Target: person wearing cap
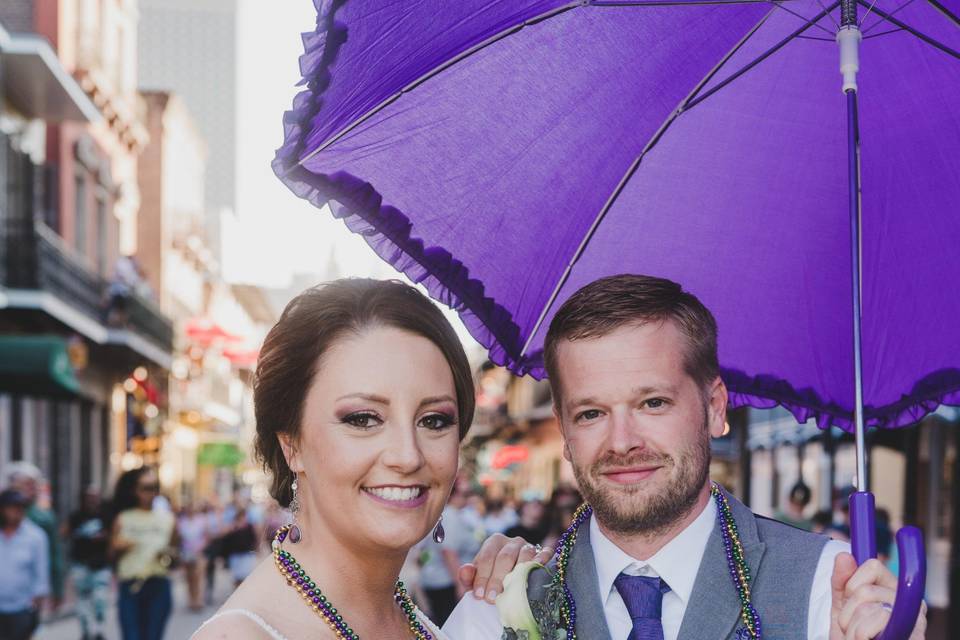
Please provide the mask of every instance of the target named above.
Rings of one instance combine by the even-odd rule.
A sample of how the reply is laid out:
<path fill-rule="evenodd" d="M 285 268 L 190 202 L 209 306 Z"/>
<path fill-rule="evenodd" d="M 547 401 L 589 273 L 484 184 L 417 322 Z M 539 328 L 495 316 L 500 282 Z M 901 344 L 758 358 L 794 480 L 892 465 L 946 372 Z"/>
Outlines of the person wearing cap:
<path fill-rule="evenodd" d="M 15 489 L 8 489 L 0 493 L 0 556 L 3 560 L 4 570 L 0 572 L 0 640 L 29 640 L 39 623 L 39 615 L 44 599 L 50 594 L 48 541 L 43 531 L 25 517 L 30 502 L 29 498 Z"/>
<path fill-rule="evenodd" d="M 46 483 L 43 473 L 36 465 L 25 461 L 16 461 L 7 466 L 6 486 L 15 489 L 26 497 L 28 501 L 26 517 L 43 531 L 48 545 L 50 597 L 49 603 L 54 611 L 59 608 L 64 596 L 66 573 L 66 563 L 63 540 L 60 534 L 60 524 L 54 511 L 42 505 L 40 500 L 41 490 Z"/>

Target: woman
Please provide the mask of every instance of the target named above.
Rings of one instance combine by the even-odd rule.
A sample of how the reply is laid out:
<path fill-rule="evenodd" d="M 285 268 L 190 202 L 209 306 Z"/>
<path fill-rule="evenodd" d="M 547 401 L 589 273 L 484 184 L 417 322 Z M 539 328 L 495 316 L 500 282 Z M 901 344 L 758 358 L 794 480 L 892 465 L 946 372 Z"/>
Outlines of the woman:
<path fill-rule="evenodd" d="M 273 556 L 260 563 L 219 612 L 194 635 L 199 640 L 226 638 L 442 638 L 436 627 L 415 609 L 397 578 L 409 549 L 432 530 L 442 539 L 439 519 L 457 473 L 459 444 L 473 418 L 474 390 L 470 367 L 456 334 L 436 306 L 412 287 L 396 282 L 342 280 L 308 290 L 291 302 L 265 340 L 260 354 L 254 392 L 258 455 L 273 476 L 271 494 L 294 513 L 295 527 L 282 529 L 275 540 Z"/>
<path fill-rule="evenodd" d="M 125 472 L 118 480 L 114 496 L 116 515 L 112 528 L 110 548 L 112 557 L 117 561 L 116 572 L 119 583 L 118 609 L 123 640 L 161 640 L 172 607 L 171 586 L 168 572 L 172 556 L 172 549 L 176 547 L 175 517 L 168 510 L 153 510 L 153 502 L 159 492 L 158 476 L 153 469 L 144 467 Z"/>
<path fill-rule="evenodd" d="M 207 517 L 191 504 L 187 504 L 180 515 L 177 524 L 177 529 L 181 541 L 180 552 L 180 560 L 184 570 L 184 575 L 187 583 L 188 603 L 190 610 L 196 612 L 202 610 L 204 605 L 203 580 L 205 565 L 204 550 L 208 542 Z"/>

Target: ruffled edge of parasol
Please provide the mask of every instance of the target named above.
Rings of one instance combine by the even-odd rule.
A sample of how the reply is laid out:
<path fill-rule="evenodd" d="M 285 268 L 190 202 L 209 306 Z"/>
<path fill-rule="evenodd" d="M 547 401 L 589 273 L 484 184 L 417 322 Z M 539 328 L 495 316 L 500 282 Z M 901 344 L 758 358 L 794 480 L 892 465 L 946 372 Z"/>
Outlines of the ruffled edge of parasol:
<path fill-rule="evenodd" d="M 422 240 L 413 236 L 409 218 L 395 207 L 383 204 L 383 198 L 372 185 L 344 171 L 330 175 L 313 173 L 299 164 L 313 121 L 322 106 L 323 96 L 331 80 L 331 68 L 347 38 L 347 27 L 335 21 L 335 14 L 346 0 L 313 0 L 318 13 L 315 31 L 302 34 L 304 52 L 299 59 L 304 89 L 295 96 L 292 109 L 284 113 L 284 140 L 271 165 L 276 175 L 293 193 L 320 208 L 328 204 L 334 216 L 343 220 L 349 230 L 362 236 L 379 257 L 416 283 L 424 285 L 431 297 L 457 311 L 471 335 L 487 350 L 491 361 L 518 374 L 543 379 L 546 375 L 539 352 L 518 361 L 509 354 L 520 349 L 520 331 L 509 311 L 485 294 L 483 282 L 470 277 L 468 268 L 441 247 L 426 247 Z M 802 424 L 813 418 L 822 430 L 832 424 L 849 433 L 854 429 L 851 413 L 835 404 L 826 403 L 812 389 L 798 390 L 782 379 L 761 375 L 752 376 L 732 369 L 723 369 L 723 377 L 728 387 L 731 407 L 749 406 L 761 409 L 783 406 Z M 960 368 L 933 373 L 917 384 L 912 392 L 896 402 L 877 409 L 865 409 L 866 426 L 887 429 L 911 425 L 943 405 L 960 406 Z M 502 328 L 493 332 L 490 325 Z"/>

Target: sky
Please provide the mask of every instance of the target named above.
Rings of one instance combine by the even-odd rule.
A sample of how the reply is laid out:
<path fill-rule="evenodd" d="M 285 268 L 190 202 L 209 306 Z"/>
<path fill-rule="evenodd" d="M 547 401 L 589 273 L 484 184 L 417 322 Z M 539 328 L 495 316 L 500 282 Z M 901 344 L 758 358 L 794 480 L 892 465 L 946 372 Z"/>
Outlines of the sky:
<path fill-rule="evenodd" d="M 307 272 L 325 276 L 330 265 L 332 251 L 340 275 L 393 277 L 393 270 L 377 258 L 362 239 L 352 234 L 325 209 L 320 210 L 293 195 L 274 175 L 270 166 L 275 150 L 282 142 L 282 114 L 291 106 L 300 76 L 297 59 L 303 50 L 299 33 L 313 29 L 316 13 L 310 0 L 284 0 L 278 3 L 240 0 L 238 73 L 237 208 L 235 221 L 229 220 L 224 231 L 227 248 L 224 263 L 227 279 L 275 287 L 285 286 L 293 274 Z"/>
<path fill-rule="evenodd" d="M 303 51 L 300 33 L 314 29 L 316 14 L 312 0 L 283 0 L 279 2 L 263 2 L 259 0 L 240 0 L 238 69 L 237 208 L 235 215 L 225 215 L 223 269 L 228 280 L 276 288 L 285 288 L 294 274 L 313 273 L 318 281 L 330 277 L 331 266 L 339 277 L 404 278 L 378 257 L 361 238 L 349 232 L 343 223 L 334 219 L 328 208 L 319 209 L 292 194 L 273 173 L 270 164 L 283 138 L 282 117 L 300 88 L 296 87 L 301 78 L 298 59 Z M 470 353 L 481 349 L 470 336 L 454 312 L 442 306 Z"/>

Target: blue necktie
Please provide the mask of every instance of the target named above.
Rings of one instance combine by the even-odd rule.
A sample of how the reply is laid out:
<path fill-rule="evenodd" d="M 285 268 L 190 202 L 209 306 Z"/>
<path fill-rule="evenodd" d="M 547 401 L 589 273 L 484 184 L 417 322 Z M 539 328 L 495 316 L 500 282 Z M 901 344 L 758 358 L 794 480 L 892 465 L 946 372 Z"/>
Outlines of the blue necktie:
<path fill-rule="evenodd" d="M 626 606 L 632 621 L 632 629 L 627 640 L 664 640 L 664 635 L 661 618 L 662 604 L 662 596 L 671 589 L 662 579 L 655 577 L 633 576 L 622 573 L 616 578 L 614 583 Z"/>

